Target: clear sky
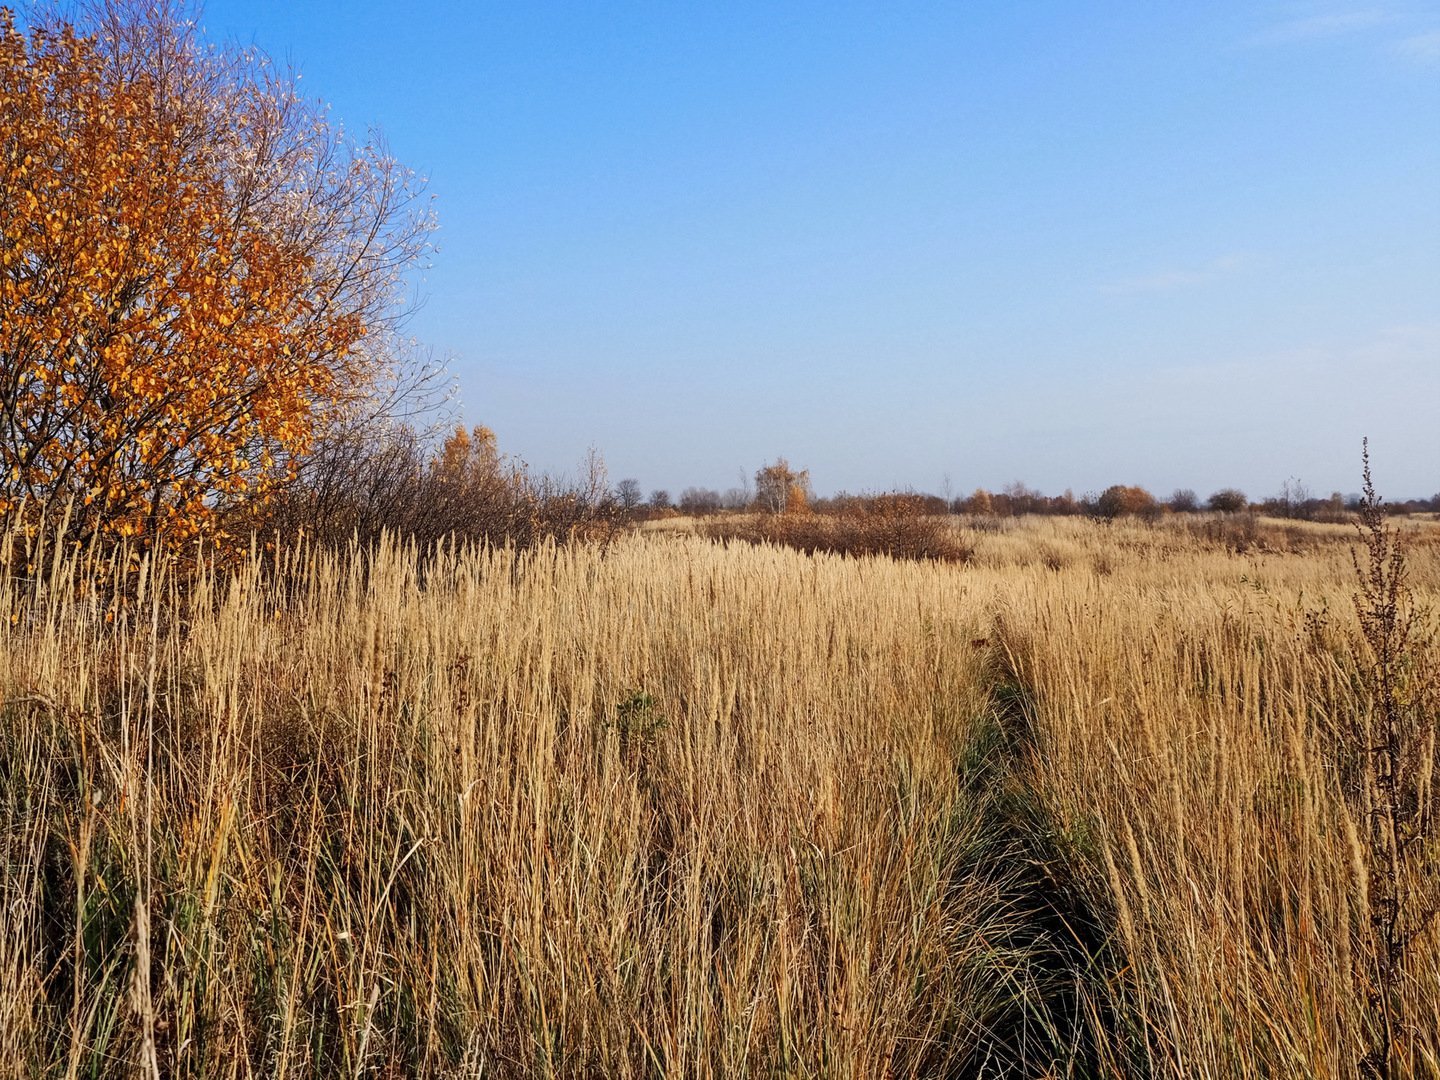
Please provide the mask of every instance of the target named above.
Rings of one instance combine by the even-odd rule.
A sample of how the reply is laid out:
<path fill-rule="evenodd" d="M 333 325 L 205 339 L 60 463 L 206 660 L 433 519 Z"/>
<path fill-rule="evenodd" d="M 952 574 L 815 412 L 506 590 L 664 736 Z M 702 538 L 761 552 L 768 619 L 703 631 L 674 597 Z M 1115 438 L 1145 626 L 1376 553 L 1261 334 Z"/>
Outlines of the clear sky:
<path fill-rule="evenodd" d="M 428 176 L 442 228 L 412 333 L 453 358 L 466 421 L 496 428 L 502 447 L 544 470 L 566 471 L 597 446 L 615 478 L 637 477 L 644 488 L 728 487 L 777 454 L 810 469 L 817 491 L 997 487 L 1016 479 L 1050 492 L 1138 482 L 1158 492 L 1237 485 L 1259 498 L 1296 476 L 1317 492 L 1357 489 L 1360 436 L 1369 434 L 1380 488 L 1398 498 L 1440 492 L 1440 7 L 1434 4 L 965 2 L 550 3 L 209 0 L 203 19 L 212 36 L 253 43 L 299 66 L 306 86 L 351 127 L 377 124 L 400 159 Z"/>

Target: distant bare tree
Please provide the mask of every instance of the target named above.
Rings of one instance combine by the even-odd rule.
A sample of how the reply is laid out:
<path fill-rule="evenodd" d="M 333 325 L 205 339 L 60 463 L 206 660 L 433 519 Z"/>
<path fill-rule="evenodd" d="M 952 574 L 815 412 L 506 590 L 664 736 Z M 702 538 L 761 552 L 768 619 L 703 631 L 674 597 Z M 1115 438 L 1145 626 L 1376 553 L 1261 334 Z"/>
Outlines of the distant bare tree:
<path fill-rule="evenodd" d="M 1263 505 L 1266 512 L 1282 517 L 1297 518 L 1307 518 L 1313 516 L 1316 507 L 1311 505 L 1311 495 L 1305 484 L 1297 477 L 1292 476 L 1286 479 L 1279 494 L 1265 501 Z"/>
<path fill-rule="evenodd" d="M 643 500 L 642 490 L 638 480 L 631 478 L 623 478 L 616 486 L 615 497 L 622 509 L 628 512 L 638 508 Z"/>
<path fill-rule="evenodd" d="M 1207 505 L 1210 510 L 1225 513 L 1236 513 L 1246 510 L 1249 504 L 1246 496 L 1243 492 L 1233 488 L 1227 488 L 1215 492 L 1207 499 Z"/>
<path fill-rule="evenodd" d="M 750 504 L 750 495 L 748 489 L 741 487 L 731 487 L 725 491 L 721 497 L 722 508 L 729 510 L 743 510 Z"/>
<path fill-rule="evenodd" d="M 649 507 L 653 510 L 666 510 L 671 509 L 673 505 L 669 492 L 664 489 L 656 489 L 651 492 L 648 501 Z"/>
<path fill-rule="evenodd" d="M 1043 512 L 1046 507 L 1046 499 L 1039 490 L 1031 489 L 1021 481 L 1014 481 L 1004 487 L 1001 494 L 1008 502 L 1008 514 L 1019 515 Z"/>
<path fill-rule="evenodd" d="M 685 514 L 696 515 L 712 514 L 721 509 L 722 502 L 720 494 L 712 489 L 697 487 L 690 487 L 682 490 L 679 501 L 679 507 Z"/>
<path fill-rule="evenodd" d="M 1198 495 L 1192 489 L 1176 489 L 1168 501 L 1169 508 L 1175 513 L 1190 513 L 1196 511 L 1199 507 Z"/>

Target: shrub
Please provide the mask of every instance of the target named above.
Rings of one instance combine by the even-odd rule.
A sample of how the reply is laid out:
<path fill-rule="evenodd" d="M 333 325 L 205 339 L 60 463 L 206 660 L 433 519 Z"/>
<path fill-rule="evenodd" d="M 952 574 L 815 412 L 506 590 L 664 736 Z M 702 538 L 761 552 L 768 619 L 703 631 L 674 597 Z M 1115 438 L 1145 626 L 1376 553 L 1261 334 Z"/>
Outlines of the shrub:
<path fill-rule="evenodd" d="M 942 515 L 931 514 L 928 496 L 905 493 L 893 493 L 867 497 L 847 497 L 827 513 L 805 512 L 721 519 L 708 523 L 704 533 L 715 539 L 774 544 L 812 553 L 821 551 L 855 556 L 880 555 L 909 560 L 969 561 L 973 552 Z"/>
<path fill-rule="evenodd" d="M 683 513 L 694 516 L 702 516 L 716 513 L 722 508 L 722 499 L 720 494 L 711 488 L 689 487 L 682 491 L 677 505 Z"/>
<path fill-rule="evenodd" d="M 979 488 L 968 499 L 959 501 L 957 507 L 960 511 L 979 516 L 988 516 L 996 513 L 993 498 L 987 490 Z"/>
<path fill-rule="evenodd" d="M 457 429 L 433 451 L 424 437 L 409 426 L 384 423 L 360 427 L 330 436 L 307 461 L 297 481 L 264 508 L 249 507 L 235 527 L 290 537 L 301 533 L 325 545 L 342 544 L 354 537 L 367 544 L 385 534 L 415 541 L 425 548 L 448 538 L 529 547 L 547 538 L 562 541 L 610 538 L 624 516 L 610 493 L 602 461 L 592 452 L 577 482 L 532 475 L 523 464 L 498 452 L 494 434 L 488 428 Z"/>
<path fill-rule="evenodd" d="M 1099 496 L 1094 505 L 1094 515 L 1109 521 L 1122 516 L 1140 516 L 1152 521 L 1160 512 L 1159 503 L 1145 488 L 1137 486 L 1112 485 Z"/>
<path fill-rule="evenodd" d="M 1199 502 L 1198 497 L 1192 489 L 1177 489 L 1172 494 L 1168 502 L 1168 506 L 1171 511 L 1178 513 L 1191 513 L 1199 509 Z"/>
<path fill-rule="evenodd" d="M 1246 496 L 1243 492 L 1233 488 L 1226 488 L 1212 493 L 1207 500 L 1207 505 L 1210 510 L 1223 513 L 1236 513 L 1246 510 L 1249 504 Z"/>

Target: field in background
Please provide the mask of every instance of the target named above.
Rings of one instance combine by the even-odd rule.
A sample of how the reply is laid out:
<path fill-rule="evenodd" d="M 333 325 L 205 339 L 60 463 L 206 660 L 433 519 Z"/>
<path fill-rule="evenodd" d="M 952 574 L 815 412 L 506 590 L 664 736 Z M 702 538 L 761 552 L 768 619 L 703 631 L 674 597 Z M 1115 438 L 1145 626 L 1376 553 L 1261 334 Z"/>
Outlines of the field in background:
<path fill-rule="evenodd" d="M 1374 1037 L 1361 949 L 1368 902 L 1342 731 L 1373 706 L 1354 609 L 1349 528 L 1209 519 L 1148 525 L 1053 518 L 945 523 L 965 557 L 948 563 L 841 558 L 650 528 L 607 545 L 418 556 L 392 547 L 340 556 L 298 552 L 189 585 L 148 568 L 124 607 L 91 598 L 64 565 L 37 581 L 0 579 L 0 1070 L 30 1076 L 959 1076 L 1352 1077 Z M 1440 1075 L 1440 952 L 1433 935 L 1416 941 L 1397 1006 L 1411 1054 L 1396 1075 Z M 1424 603 L 1440 598 L 1440 529 L 1409 522 L 1411 581 Z M 1433 638 L 1414 662 L 1434 670 Z"/>

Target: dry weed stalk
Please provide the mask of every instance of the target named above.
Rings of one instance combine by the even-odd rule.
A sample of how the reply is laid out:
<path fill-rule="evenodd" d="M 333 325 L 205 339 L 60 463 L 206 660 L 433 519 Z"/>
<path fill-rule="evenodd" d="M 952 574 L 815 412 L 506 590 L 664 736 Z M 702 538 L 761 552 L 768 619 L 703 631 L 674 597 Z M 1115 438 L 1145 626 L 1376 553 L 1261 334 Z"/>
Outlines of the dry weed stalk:
<path fill-rule="evenodd" d="M 1365 554 L 1352 550 L 1352 562 L 1360 586 L 1353 600 L 1368 655 L 1363 656 L 1372 703 L 1352 729 L 1352 750 L 1363 762 L 1359 807 L 1366 847 L 1364 876 L 1368 913 L 1365 971 L 1361 982 L 1375 1018 L 1374 1042 L 1363 1063 L 1369 1074 L 1384 1078 L 1415 1075 L 1410 1027 L 1418 1018 L 1406 1018 L 1402 988 L 1415 941 L 1432 930 L 1440 912 L 1435 844 L 1435 775 L 1437 726 L 1440 722 L 1440 682 L 1434 669 L 1425 668 L 1416 649 L 1416 614 L 1403 541 L 1387 523 L 1383 504 L 1374 487 L 1366 439 L 1363 451 L 1363 494 L 1357 526 Z"/>

